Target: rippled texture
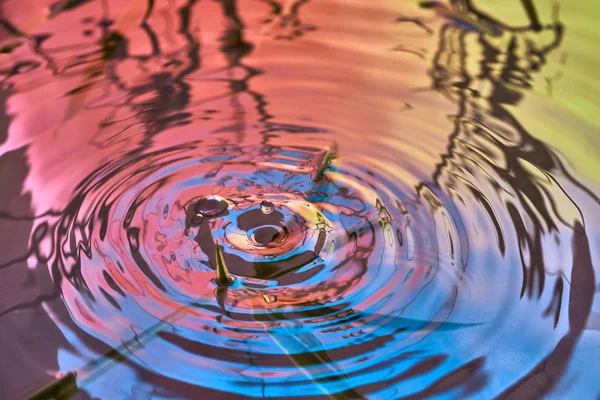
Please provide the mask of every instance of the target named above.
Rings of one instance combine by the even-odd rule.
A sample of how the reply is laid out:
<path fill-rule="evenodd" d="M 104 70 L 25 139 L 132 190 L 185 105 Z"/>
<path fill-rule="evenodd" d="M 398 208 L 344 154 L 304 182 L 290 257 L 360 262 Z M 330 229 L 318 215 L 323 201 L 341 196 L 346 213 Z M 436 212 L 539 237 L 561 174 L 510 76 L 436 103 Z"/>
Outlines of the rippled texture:
<path fill-rule="evenodd" d="M 85 1 L 53 3 L 23 0 L 3 2 L 0 31 L 1 117 L 0 136 L 0 231 L 4 253 L 0 259 L 0 345 L 5 356 L 0 363 L 0 398 L 20 398 L 69 371 L 77 371 L 79 398 L 124 399 L 157 398 L 465 398 L 596 398 L 600 393 L 596 383 L 600 353 L 597 267 L 599 254 L 598 105 L 596 20 L 600 11 L 592 2 L 509 1 L 395 2 L 323 1 Z"/>

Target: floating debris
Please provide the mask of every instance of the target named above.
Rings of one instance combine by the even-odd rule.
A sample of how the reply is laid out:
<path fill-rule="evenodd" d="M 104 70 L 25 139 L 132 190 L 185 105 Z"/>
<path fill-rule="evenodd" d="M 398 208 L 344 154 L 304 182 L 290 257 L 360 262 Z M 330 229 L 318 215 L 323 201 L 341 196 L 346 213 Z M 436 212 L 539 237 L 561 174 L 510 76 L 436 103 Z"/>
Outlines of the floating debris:
<path fill-rule="evenodd" d="M 222 285 L 230 286 L 233 284 L 233 280 L 229 273 L 221 253 L 220 246 L 216 245 L 216 258 L 217 284 Z"/>
<path fill-rule="evenodd" d="M 318 182 L 323 179 L 325 173 L 331 162 L 336 158 L 337 154 L 337 147 L 335 144 L 328 148 L 320 162 L 318 166 L 314 177 L 312 182 Z"/>
<path fill-rule="evenodd" d="M 274 303 L 277 301 L 277 296 L 267 294 L 263 294 L 262 296 L 265 302 L 265 303 L 269 304 Z"/>

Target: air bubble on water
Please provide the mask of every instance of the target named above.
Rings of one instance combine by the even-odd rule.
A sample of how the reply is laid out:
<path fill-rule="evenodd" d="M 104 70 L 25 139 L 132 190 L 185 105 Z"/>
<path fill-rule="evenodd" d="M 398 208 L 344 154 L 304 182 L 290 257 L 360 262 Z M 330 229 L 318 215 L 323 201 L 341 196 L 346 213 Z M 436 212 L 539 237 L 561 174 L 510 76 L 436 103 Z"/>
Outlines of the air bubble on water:
<path fill-rule="evenodd" d="M 261 202 L 260 208 L 263 214 L 268 214 L 272 213 L 274 209 L 274 205 L 272 202 L 265 200 Z"/>

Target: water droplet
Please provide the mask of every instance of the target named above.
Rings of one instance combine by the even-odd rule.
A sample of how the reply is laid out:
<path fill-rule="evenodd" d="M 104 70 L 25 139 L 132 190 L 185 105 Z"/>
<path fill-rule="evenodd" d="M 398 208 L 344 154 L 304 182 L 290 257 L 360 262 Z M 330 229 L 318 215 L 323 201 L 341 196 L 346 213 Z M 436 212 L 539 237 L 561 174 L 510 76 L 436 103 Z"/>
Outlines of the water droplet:
<path fill-rule="evenodd" d="M 265 200 L 261 202 L 260 208 L 263 214 L 268 214 L 272 213 L 274 209 L 274 205 L 272 202 Z"/>
<path fill-rule="evenodd" d="M 204 217 L 203 214 L 199 213 L 198 213 L 194 215 L 193 215 L 190 222 L 195 225 L 200 225 L 203 221 Z"/>
<path fill-rule="evenodd" d="M 277 301 L 277 296 L 265 294 L 262 295 L 262 296 L 265 302 L 269 304 Z"/>
<path fill-rule="evenodd" d="M 200 198 L 194 205 L 194 211 L 207 217 L 212 217 L 219 216 L 225 213 L 228 208 L 228 204 L 225 200 L 216 198 Z"/>
<path fill-rule="evenodd" d="M 171 260 L 175 261 L 176 260 L 176 256 L 174 252 L 171 252 L 170 255 Z"/>

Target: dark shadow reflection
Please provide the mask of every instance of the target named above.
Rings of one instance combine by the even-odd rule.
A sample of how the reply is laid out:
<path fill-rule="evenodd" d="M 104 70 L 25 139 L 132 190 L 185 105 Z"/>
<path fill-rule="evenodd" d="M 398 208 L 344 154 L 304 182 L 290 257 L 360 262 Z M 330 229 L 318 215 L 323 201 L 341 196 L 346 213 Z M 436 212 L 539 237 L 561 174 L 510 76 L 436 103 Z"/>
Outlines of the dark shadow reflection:
<path fill-rule="evenodd" d="M 553 297 L 544 315 L 553 318 L 557 326 L 562 301 L 568 302 L 569 330 L 553 351 L 532 370 L 499 397 L 506 398 L 538 398 L 549 393 L 559 381 L 569 362 L 574 348 L 583 330 L 592 305 L 595 278 L 581 212 L 556 180 L 552 180 L 553 191 L 539 181 L 531 168 L 565 180 L 598 203 L 598 198 L 570 174 L 557 154 L 548 146 L 531 135 L 509 109 L 520 104 L 527 92 L 531 90 L 534 77 L 542 70 L 549 54 L 559 48 L 566 30 L 558 18 L 558 5 L 554 8 L 553 23 L 543 24 L 539 21 L 533 1 L 524 0 L 523 5 L 530 21 L 528 26 L 514 27 L 481 11 L 469 0 L 456 0 L 452 2 L 453 11 L 501 28 L 507 41 L 497 42 L 487 33 L 467 31 L 452 23 L 444 24 L 439 33 L 439 44 L 431 67 L 432 90 L 439 92 L 457 105 L 457 113 L 452 116 L 454 124 L 447 151 L 432 176 L 434 183 L 423 183 L 416 188 L 421 193 L 435 191 L 435 186 L 450 192 L 461 182 L 471 182 L 463 196 L 472 196 L 488 214 L 496 230 L 497 246 L 504 256 L 506 246 L 502 225 L 483 191 L 477 185 L 477 179 L 484 179 L 500 196 L 507 187 L 517 200 L 504 202 L 518 240 L 523 270 L 521 295 L 535 301 L 541 297 L 546 285 L 542 240 L 545 235 L 558 235 L 558 228 L 570 227 L 573 233 L 572 246 L 574 252 L 570 282 L 570 298 L 564 298 L 565 277 L 558 276 L 552 289 Z M 575 221 L 570 220 L 556 205 L 559 199 L 570 202 L 579 214 Z M 473 55 L 475 48 L 467 48 L 466 40 L 469 35 L 476 35 L 480 49 Z M 468 59 L 480 59 L 477 70 L 467 66 Z"/>

